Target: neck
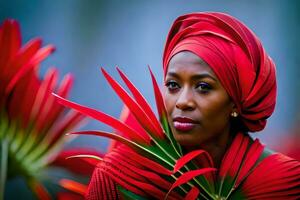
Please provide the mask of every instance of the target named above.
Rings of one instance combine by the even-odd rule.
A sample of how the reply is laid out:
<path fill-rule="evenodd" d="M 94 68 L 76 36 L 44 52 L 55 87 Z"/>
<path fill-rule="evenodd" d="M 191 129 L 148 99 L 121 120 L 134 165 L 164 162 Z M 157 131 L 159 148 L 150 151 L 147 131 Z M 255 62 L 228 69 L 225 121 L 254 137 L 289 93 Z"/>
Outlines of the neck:
<path fill-rule="evenodd" d="M 220 166 L 224 155 L 229 146 L 232 142 L 233 138 L 229 133 L 229 130 L 228 133 L 213 139 L 209 141 L 207 141 L 203 144 L 200 145 L 196 147 L 184 147 L 184 149 L 186 152 L 190 152 L 197 149 L 202 149 L 208 152 L 212 159 L 214 164 L 214 167 L 219 168 Z M 200 157 L 199 160 L 201 159 Z"/>
<path fill-rule="evenodd" d="M 202 148 L 207 151 L 212 158 L 215 167 L 218 168 L 220 167 L 223 157 L 227 149 L 228 145 L 228 143 L 224 143 L 226 144 L 216 144 L 208 145 L 205 147 Z"/>

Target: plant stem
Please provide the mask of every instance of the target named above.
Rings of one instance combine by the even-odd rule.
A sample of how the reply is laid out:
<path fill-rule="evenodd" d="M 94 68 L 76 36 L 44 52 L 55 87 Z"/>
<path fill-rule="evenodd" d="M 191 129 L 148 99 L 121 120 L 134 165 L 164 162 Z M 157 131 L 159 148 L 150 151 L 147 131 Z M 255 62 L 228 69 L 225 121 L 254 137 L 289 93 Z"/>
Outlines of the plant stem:
<path fill-rule="evenodd" d="M 3 200 L 4 198 L 5 186 L 6 178 L 7 168 L 8 150 L 8 142 L 7 138 L 3 138 L 3 140 L 1 142 L 1 161 L 0 178 L 0 200 Z"/>

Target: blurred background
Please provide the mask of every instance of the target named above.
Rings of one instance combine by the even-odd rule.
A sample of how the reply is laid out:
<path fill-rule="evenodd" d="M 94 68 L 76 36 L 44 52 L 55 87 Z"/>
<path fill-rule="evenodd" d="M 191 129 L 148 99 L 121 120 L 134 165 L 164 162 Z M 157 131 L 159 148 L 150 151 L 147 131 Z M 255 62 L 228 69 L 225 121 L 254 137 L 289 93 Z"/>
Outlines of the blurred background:
<path fill-rule="evenodd" d="M 236 17 L 242 21 L 256 33 L 261 40 L 265 48 L 277 65 L 278 96 L 276 110 L 268 122 L 266 129 L 262 132 L 253 134 L 261 139 L 269 148 L 286 153 L 290 155 L 295 154 L 295 148 L 286 148 L 299 143 L 300 112 L 300 57 L 299 53 L 300 43 L 298 37 L 300 33 L 299 14 L 300 4 L 296 1 L 267 0 L 231 1 L 195 0 L 184 1 L 136 0 L 109 0 L 105 1 L 55 0 L 50 1 L 36 0 L 25 1 L 7 0 L 0 0 L 0 22 L 9 17 L 16 19 L 20 22 L 24 44 L 32 37 L 42 37 L 45 44 L 55 44 L 57 51 L 44 62 L 41 68 L 41 76 L 51 66 L 55 66 L 60 70 L 61 76 L 71 72 L 76 77 L 70 99 L 78 103 L 101 110 L 118 118 L 122 106 L 121 102 L 108 85 L 98 68 L 103 67 L 119 81 L 115 66 L 119 66 L 129 77 L 149 101 L 151 105 L 155 108 L 150 77 L 147 69 L 147 65 L 151 66 L 158 80 L 162 80 L 162 55 L 164 44 L 169 28 L 176 17 L 185 13 L 200 11 L 216 11 L 225 12 Z M 108 145 L 108 139 L 89 136 L 81 136 L 72 141 L 66 148 L 71 146 L 86 147 L 92 147 L 100 151 L 105 152 Z M 110 128 L 97 121 L 90 120 L 81 130 L 100 130 L 111 131 Z"/>

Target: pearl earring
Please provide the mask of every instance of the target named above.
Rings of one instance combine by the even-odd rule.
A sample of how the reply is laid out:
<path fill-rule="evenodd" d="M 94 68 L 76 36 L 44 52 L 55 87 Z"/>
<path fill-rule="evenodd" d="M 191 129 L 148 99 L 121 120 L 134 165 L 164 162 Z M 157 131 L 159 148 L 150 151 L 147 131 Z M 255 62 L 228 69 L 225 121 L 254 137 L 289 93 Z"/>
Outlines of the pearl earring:
<path fill-rule="evenodd" d="M 239 114 L 235 111 L 234 110 L 231 114 L 232 117 L 236 118 L 238 115 Z"/>

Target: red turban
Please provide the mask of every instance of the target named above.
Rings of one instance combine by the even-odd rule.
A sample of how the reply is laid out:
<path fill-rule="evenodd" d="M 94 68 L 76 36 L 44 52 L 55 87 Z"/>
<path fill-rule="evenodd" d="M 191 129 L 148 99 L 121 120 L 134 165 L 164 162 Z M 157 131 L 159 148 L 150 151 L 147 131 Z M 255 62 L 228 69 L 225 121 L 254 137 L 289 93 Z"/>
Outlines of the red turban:
<path fill-rule="evenodd" d="M 276 85 L 275 66 L 272 60 L 266 53 L 259 40 L 253 32 L 242 23 L 231 16 L 221 13 L 203 12 L 184 15 L 176 19 L 169 33 L 164 52 L 163 59 L 164 75 L 166 75 L 169 62 L 173 55 L 181 51 L 190 51 L 196 54 L 210 66 L 218 78 L 222 85 L 237 107 L 240 116 L 242 121 L 248 130 L 252 132 L 261 130 L 265 127 L 267 118 L 273 113 L 276 100 Z"/>

